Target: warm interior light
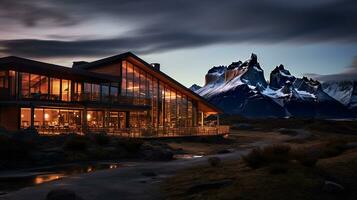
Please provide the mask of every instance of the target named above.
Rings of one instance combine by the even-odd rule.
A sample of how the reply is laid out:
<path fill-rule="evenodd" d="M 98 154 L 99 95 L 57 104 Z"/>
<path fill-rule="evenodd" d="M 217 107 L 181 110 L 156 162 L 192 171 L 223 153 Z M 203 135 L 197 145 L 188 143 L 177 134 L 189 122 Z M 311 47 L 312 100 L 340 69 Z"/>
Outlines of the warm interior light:
<path fill-rule="evenodd" d="M 47 113 L 45 113 L 44 117 L 46 118 L 44 119 L 48 119 L 49 118 L 49 114 Z"/>
<path fill-rule="evenodd" d="M 24 118 L 24 116 L 25 115 L 21 114 L 21 118 Z"/>
<path fill-rule="evenodd" d="M 89 114 L 87 114 L 87 120 L 90 120 L 91 119 L 91 115 Z"/>

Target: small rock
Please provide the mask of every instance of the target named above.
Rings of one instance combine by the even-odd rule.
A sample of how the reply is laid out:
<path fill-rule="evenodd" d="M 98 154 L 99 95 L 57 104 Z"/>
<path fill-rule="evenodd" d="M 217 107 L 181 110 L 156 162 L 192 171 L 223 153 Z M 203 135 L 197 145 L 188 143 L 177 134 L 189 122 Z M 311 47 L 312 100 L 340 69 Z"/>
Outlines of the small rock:
<path fill-rule="evenodd" d="M 345 188 L 341 185 L 337 183 L 330 181 L 325 181 L 324 183 L 323 190 L 329 193 L 338 193 L 342 192 Z"/>
<path fill-rule="evenodd" d="M 46 200 L 83 200 L 82 198 L 75 194 L 75 192 L 67 189 L 54 189 L 49 192 L 46 197 Z"/>

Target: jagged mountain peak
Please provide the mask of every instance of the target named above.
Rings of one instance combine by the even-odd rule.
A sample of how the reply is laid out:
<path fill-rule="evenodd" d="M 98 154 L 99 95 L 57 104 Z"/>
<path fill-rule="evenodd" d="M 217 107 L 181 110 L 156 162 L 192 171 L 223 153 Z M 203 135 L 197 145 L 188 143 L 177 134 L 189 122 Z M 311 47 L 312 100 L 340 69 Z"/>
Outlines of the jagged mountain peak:
<path fill-rule="evenodd" d="M 202 87 L 196 84 L 194 84 L 188 88 L 190 89 L 190 90 L 195 92 L 196 91 L 200 89 L 201 87 L 202 89 Z"/>
<path fill-rule="evenodd" d="M 258 64 L 257 57 L 258 56 L 254 53 L 252 53 L 250 58 L 250 62 L 248 62 L 252 65 L 254 65 Z"/>
<path fill-rule="evenodd" d="M 233 62 L 228 66 L 227 70 L 232 70 L 233 69 L 240 68 L 243 62 L 241 61 L 237 61 L 239 62 Z"/>
<path fill-rule="evenodd" d="M 227 70 L 227 67 L 222 65 L 220 66 L 213 66 L 208 72 L 208 74 L 217 73 L 221 73 Z"/>
<path fill-rule="evenodd" d="M 344 105 L 340 103 L 341 99 L 331 97 L 333 93 L 340 94 L 343 87 L 339 85 L 336 90 L 326 86 L 322 86 L 320 82 L 306 77 L 298 78 L 292 75 L 288 69 L 282 64 L 275 67 L 270 74 L 270 82 L 268 84 L 264 76 L 264 72 L 259 63 L 257 55 L 252 53 L 250 59 L 243 61 L 232 62 L 228 67 L 223 65 L 211 68 L 206 75 L 206 84 L 201 88 L 194 91 L 222 109 L 228 114 L 238 114 L 249 117 L 288 117 L 292 116 L 297 117 L 348 117 L 352 116 L 353 109 L 357 110 L 357 84 L 348 85 L 350 92 L 344 96 L 348 97 Z"/>

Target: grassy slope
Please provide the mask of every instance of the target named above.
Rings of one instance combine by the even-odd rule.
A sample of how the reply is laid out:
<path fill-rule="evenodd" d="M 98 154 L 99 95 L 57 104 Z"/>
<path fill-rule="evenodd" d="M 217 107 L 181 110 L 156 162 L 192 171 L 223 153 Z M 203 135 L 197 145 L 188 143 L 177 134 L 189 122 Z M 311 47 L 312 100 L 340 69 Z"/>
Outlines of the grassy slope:
<path fill-rule="evenodd" d="M 252 169 L 245 164 L 242 160 L 226 162 L 217 167 L 212 167 L 208 165 L 196 167 L 184 171 L 169 179 L 164 183 L 163 190 L 167 195 L 167 199 L 256 199 L 262 199 L 266 200 L 273 199 L 287 199 L 291 200 L 306 199 L 357 199 L 357 170 L 357 149 L 348 150 L 336 156 L 334 150 L 331 146 L 325 150 L 329 156 L 326 158 L 320 158 L 314 167 L 306 167 L 294 161 L 285 164 L 284 168 L 289 169 L 285 172 L 276 174 L 271 173 L 271 166 L 265 166 L 258 169 Z M 288 123 L 284 122 L 282 126 L 285 128 L 303 128 L 312 132 L 312 136 L 302 140 L 287 140 L 287 144 L 291 146 L 296 150 L 317 150 L 328 144 L 336 144 L 357 141 L 357 136 L 349 134 L 347 132 L 357 130 L 355 126 L 348 123 L 342 122 L 337 125 L 330 122 L 315 121 L 310 123 L 292 120 L 294 121 L 289 120 Z M 345 189 L 342 193 L 332 194 L 323 190 L 324 180 L 331 180 L 343 185 Z M 263 135 L 265 131 L 272 130 L 278 126 L 277 123 L 260 123 L 256 122 L 255 129 L 252 134 L 259 136 L 256 131 L 258 126 Z M 221 187 L 207 187 L 207 184 L 221 182 L 229 180 L 230 183 Z M 338 134 L 335 134 L 337 128 L 339 130 Z M 237 138 L 242 138 L 236 135 Z"/>

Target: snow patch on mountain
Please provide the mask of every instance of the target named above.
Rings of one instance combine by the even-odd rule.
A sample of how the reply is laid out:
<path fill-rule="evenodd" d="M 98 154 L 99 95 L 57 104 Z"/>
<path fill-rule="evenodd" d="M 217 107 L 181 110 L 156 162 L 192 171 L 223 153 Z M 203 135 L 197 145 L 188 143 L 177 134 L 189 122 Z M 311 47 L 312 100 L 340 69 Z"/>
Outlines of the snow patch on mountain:
<path fill-rule="evenodd" d="M 228 66 L 216 66 L 209 70 L 205 78 L 206 82 L 204 86 L 194 91 L 205 98 L 228 114 L 237 114 L 248 117 L 287 117 L 291 116 L 298 117 L 319 117 L 323 118 L 334 117 L 348 117 L 352 116 L 351 111 L 348 107 L 355 107 L 357 109 L 357 88 L 355 83 L 347 89 L 338 84 L 321 85 L 320 82 L 306 77 L 298 78 L 294 76 L 282 65 L 277 66 L 270 74 L 270 82 L 268 83 L 264 76 L 264 72 L 259 63 L 255 54 L 251 54 L 251 58 L 244 62 L 240 61 L 234 62 Z"/>
<path fill-rule="evenodd" d="M 325 82 L 322 84 L 322 88 L 324 92 L 325 92 L 330 96 L 337 100 L 346 106 L 347 106 L 350 104 L 354 97 L 352 97 L 354 86 L 353 81 L 328 81 L 330 82 Z"/>

